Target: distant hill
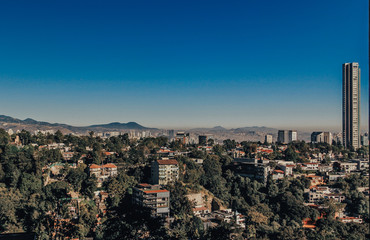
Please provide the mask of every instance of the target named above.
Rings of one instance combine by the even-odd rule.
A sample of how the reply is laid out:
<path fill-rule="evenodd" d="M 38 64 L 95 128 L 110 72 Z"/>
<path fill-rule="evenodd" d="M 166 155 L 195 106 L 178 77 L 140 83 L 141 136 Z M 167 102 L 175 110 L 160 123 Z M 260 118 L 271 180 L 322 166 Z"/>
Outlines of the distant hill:
<path fill-rule="evenodd" d="M 0 115 L 0 123 L 6 123 L 1 125 L 5 126 L 6 125 L 10 127 L 20 128 L 28 130 L 47 129 L 53 129 L 57 130 L 57 129 L 61 130 L 65 132 L 82 132 L 98 130 L 109 130 L 107 131 L 116 130 L 151 130 L 157 130 L 153 128 L 148 128 L 141 125 L 135 122 L 131 122 L 125 123 L 114 122 L 107 124 L 103 124 L 79 127 L 66 124 L 56 123 L 51 123 L 47 122 L 39 121 L 29 118 L 22 120 L 8 116 Z"/>
<path fill-rule="evenodd" d="M 142 130 L 149 129 L 135 122 L 121 123 L 117 122 L 113 122 L 108 124 L 92 125 L 87 127 L 90 128 L 100 128 L 117 129 L 133 129 Z"/>

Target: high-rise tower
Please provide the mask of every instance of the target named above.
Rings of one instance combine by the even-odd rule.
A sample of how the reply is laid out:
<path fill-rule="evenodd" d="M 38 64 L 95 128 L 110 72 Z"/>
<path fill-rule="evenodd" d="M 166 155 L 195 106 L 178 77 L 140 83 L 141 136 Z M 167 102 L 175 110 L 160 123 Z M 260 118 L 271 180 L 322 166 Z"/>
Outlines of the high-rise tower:
<path fill-rule="evenodd" d="M 360 82 L 360 71 L 359 64 L 355 62 L 351 63 L 347 63 L 343 64 L 343 114 L 342 120 L 343 138 L 343 144 L 346 148 L 351 146 L 356 149 L 360 147 Z"/>

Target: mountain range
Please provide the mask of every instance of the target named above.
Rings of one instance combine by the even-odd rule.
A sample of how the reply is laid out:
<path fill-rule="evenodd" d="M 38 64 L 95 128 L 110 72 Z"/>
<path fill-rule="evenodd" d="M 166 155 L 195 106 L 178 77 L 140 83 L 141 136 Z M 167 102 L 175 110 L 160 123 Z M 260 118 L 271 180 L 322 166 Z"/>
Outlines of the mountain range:
<path fill-rule="evenodd" d="M 21 128 L 27 130 L 41 130 L 58 129 L 64 132 L 82 132 L 98 130 L 102 131 L 106 130 L 110 131 L 115 130 L 157 130 L 153 128 L 148 128 L 141 125 L 135 122 L 131 122 L 125 123 L 114 122 L 106 124 L 102 124 L 86 126 L 78 127 L 80 126 L 74 126 L 66 124 L 56 123 L 52 123 L 41 121 L 39 121 L 29 118 L 23 120 L 4 115 L 0 115 L 0 122 L 6 129 L 12 128 L 19 129 Z"/>

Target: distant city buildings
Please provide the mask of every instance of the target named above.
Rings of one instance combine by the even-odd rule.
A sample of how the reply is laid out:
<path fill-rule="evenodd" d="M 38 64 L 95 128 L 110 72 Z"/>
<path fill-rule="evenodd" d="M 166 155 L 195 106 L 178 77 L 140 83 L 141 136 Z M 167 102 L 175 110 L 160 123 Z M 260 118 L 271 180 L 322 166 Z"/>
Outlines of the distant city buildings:
<path fill-rule="evenodd" d="M 201 135 L 198 137 L 199 143 L 199 145 L 207 145 L 208 138 L 209 137 L 205 135 Z"/>
<path fill-rule="evenodd" d="M 175 130 L 171 129 L 173 130 L 168 130 L 168 135 L 169 139 L 173 139 L 175 136 Z"/>
<path fill-rule="evenodd" d="M 273 140 L 273 136 L 271 134 L 267 134 L 266 136 L 265 134 L 265 143 L 270 144 L 272 144 Z"/>
<path fill-rule="evenodd" d="M 330 145 L 332 144 L 332 134 L 329 132 L 313 132 L 311 135 L 311 142 L 314 143 L 326 143 Z"/>
<path fill-rule="evenodd" d="M 166 185 L 177 180 L 179 176 L 179 171 L 178 162 L 174 159 L 164 159 L 166 160 L 161 160 L 153 161 L 151 165 L 151 171 L 152 183 L 155 184 Z"/>
<path fill-rule="evenodd" d="M 368 146 L 369 144 L 369 138 L 368 133 L 363 134 L 365 135 L 361 135 L 361 145 L 364 146 Z"/>
<path fill-rule="evenodd" d="M 296 130 L 279 130 L 278 133 L 278 142 L 285 144 L 298 140 L 298 135 Z"/>
<path fill-rule="evenodd" d="M 352 147 L 356 149 L 360 147 L 360 83 L 361 85 L 360 76 L 360 71 L 359 64 L 355 62 L 351 63 L 347 63 L 343 64 L 342 68 L 343 78 L 343 87 L 342 91 L 343 97 L 343 107 L 342 105 L 343 115 L 342 119 L 343 145 L 346 147 Z"/>
<path fill-rule="evenodd" d="M 178 141 L 182 141 L 180 142 L 184 144 L 189 144 L 190 139 L 190 135 L 189 133 L 181 132 L 177 132 L 176 135 L 175 139 Z"/>

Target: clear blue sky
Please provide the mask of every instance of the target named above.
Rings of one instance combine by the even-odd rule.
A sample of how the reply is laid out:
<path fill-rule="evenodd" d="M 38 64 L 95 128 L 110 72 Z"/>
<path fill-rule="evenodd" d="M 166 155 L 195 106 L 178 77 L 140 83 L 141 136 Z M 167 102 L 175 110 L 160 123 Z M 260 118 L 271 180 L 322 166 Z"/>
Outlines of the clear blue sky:
<path fill-rule="evenodd" d="M 362 70 L 362 128 L 367 128 L 368 108 L 368 0 L 325 0 L 299 1 L 295 0 L 193 1 L 49 1 L 12 1 L 0 2 L 0 113 L 23 119 L 29 117 L 39 120 L 80 125 L 100 123 L 135 121 L 145 126 L 170 128 L 223 126 L 228 127 L 255 126 L 320 129 L 330 128 L 341 129 L 341 63 L 358 61 Z"/>

